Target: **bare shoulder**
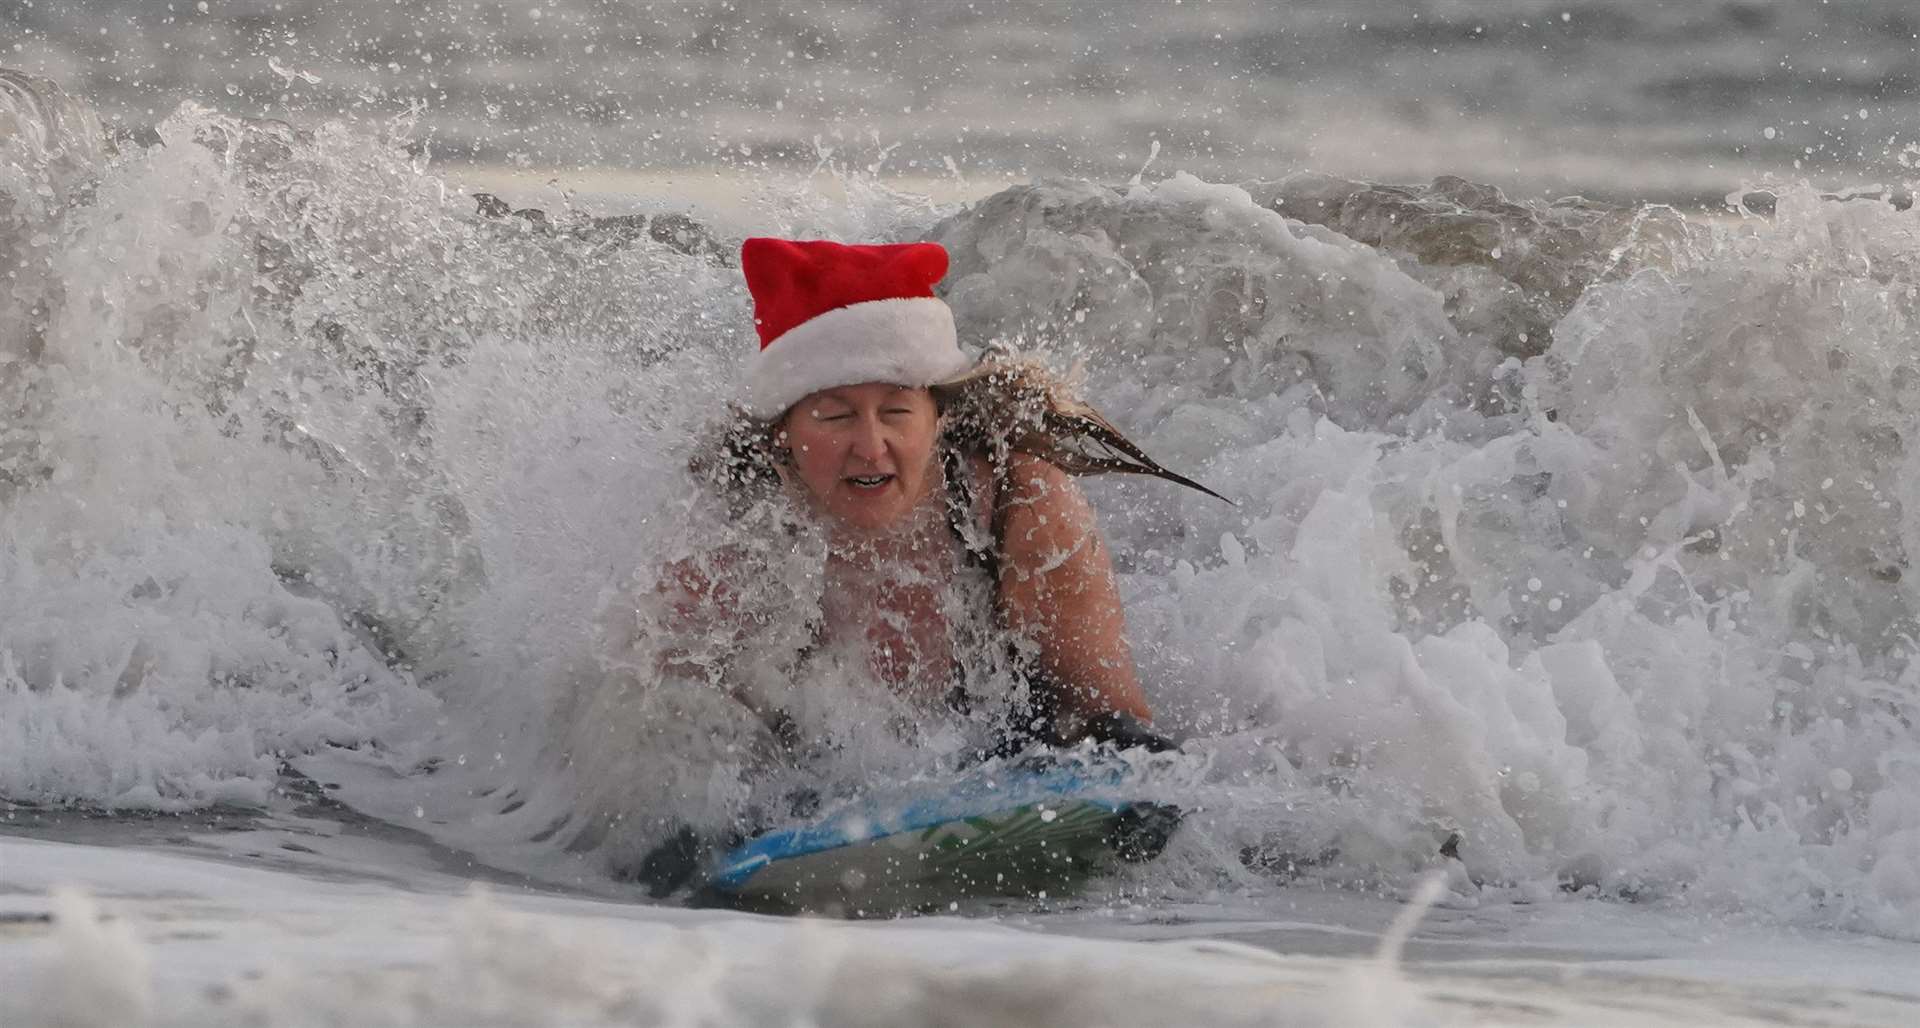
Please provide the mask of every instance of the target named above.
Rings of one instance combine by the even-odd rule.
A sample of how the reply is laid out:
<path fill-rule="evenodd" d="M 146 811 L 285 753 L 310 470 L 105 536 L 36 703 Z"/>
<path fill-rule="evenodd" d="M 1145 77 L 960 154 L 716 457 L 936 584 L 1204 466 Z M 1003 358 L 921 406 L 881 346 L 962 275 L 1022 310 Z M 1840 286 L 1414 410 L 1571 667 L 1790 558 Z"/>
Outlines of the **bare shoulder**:
<path fill-rule="evenodd" d="M 1042 458 L 1023 453 L 1015 452 L 1008 457 L 1006 477 L 1012 498 L 1019 500 L 1037 501 L 1064 488 L 1077 492 L 1071 477 L 1056 465 Z"/>
<path fill-rule="evenodd" d="M 708 605 L 733 603 L 737 598 L 728 583 L 736 578 L 745 562 L 745 556 L 738 547 L 729 546 L 706 551 L 672 562 L 664 567 L 656 589 L 673 603 L 677 611 L 684 615 Z"/>
<path fill-rule="evenodd" d="M 1016 550 L 1024 544 L 1040 544 L 1046 546 L 1077 545 L 1090 535 L 1097 539 L 1098 534 L 1092 509 L 1072 477 L 1056 465 L 1043 459 L 1024 454 L 1015 454 L 1009 462 L 1005 479 L 1007 514 L 1007 543 Z"/>
<path fill-rule="evenodd" d="M 997 473 L 991 458 L 976 454 L 967 458 L 973 481 L 978 484 L 982 515 L 1004 500 L 1016 507 L 1033 507 L 1051 498 L 1056 502 L 1079 492 L 1069 475 L 1050 461 L 1015 451 L 1009 456 L 1003 473 Z M 1003 498 L 999 492 L 1004 488 L 1008 494 Z"/>

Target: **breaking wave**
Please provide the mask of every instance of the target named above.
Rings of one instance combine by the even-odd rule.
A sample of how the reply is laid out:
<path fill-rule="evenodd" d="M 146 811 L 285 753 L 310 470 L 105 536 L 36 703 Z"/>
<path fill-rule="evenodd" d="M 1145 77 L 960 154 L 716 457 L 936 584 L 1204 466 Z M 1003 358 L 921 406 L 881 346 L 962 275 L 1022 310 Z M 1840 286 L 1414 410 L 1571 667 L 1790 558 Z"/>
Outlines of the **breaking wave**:
<path fill-rule="evenodd" d="M 1131 887 L 1161 892 L 1259 887 L 1274 876 L 1405 883 L 1450 832 L 1483 888 L 1659 899 L 1920 938 L 1920 666 L 1915 666 L 1915 419 L 1920 371 L 1913 349 L 1920 214 L 1777 184 L 1773 211 L 1692 219 L 1658 206 L 1520 203 L 1458 179 L 1402 188 L 1303 175 L 1230 187 L 1176 174 L 1159 182 L 1038 181 L 953 210 L 854 180 L 843 205 L 795 186 L 763 200 L 761 222 L 780 233 L 942 241 L 955 257 L 946 289 L 966 342 L 1008 341 L 1084 370 L 1087 394 L 1153 455 L 1238 501 L 1234 507 L 1144 481 L 1088 482 L 1119 563 L 1135 647 L 1152 701 L 1197 765 L 1191 832 Z M 720 410 L 751 344 L 732 242 L 684 218 L 520 212 L 458 195 L 409 147 L 409 123 L 329 123 L 308 131 L 182 107 L 158 126 L 156 144 L 109 146 L 84 106 L 45 81 L 0 80 L 0 795 L 14 802 L 166 810 L 263 799 L 291 763 L 345 755 L 389 771 L 361 800 L 417 810 L 438 834 L 509 861 L 566 853 L 582 867 L 646 844 L 668 819 L 724 819 L 755 800 L 742 780 L 753 726 L 710 688 L 657 675 L 639 654 L 659 641 L 643 588 L 663 561 L 734 527 L 699 501 L 685 462 Z M 888 751 L 852 680 L 819 682 L 816 723 L 866 776 L 910 769 L 912 747 Z M 805 591 L 803 561 L 779 587 Z"/>

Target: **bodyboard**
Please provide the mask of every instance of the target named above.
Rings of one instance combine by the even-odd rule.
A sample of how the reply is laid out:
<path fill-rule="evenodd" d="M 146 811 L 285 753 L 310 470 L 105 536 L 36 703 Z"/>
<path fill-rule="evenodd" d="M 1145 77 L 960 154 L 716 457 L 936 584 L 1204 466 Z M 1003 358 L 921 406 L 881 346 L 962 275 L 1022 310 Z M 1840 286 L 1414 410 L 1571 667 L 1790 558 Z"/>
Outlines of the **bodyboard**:
<path fill-rule="evenodd" d="M 849 801 L 806 823 L 763 833 L 721 855 L 709 872 L 703 892 L 709 902 L 756 909 L 826 912 L 855 915 L 939 908 L 962 898 L 1001 896 L 1043 898 L 1065 895 L 1119 861 L 1143 861 L 1157 856 L 1180 821 L 1176 808 L 1141 799 L 1129 765 L 1109 757 L 1047 761 L 977 769 L 946 782 L 926 782 Z"/>

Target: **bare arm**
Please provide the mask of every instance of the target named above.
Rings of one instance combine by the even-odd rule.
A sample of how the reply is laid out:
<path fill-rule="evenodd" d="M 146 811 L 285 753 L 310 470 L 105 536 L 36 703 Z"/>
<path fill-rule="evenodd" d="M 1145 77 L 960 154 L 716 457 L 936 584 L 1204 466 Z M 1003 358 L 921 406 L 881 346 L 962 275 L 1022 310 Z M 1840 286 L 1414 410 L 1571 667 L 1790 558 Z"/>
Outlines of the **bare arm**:
<path fill-rule="evenodd" d="M 751 629 L 735 589 L 726 582 L 729 576 L 740 571 L 738 555 L 722 551 L 680 560 L 665 567 L 655 588 L 657 596 L 665 603 L 664 644 L 657 652 L 657 670 L 720 683 L 725 676 L 730 656 Z"/>
<path fill-rule="evenodd" d="M 735 675 L 735 659 L 745 639 L 766 627 L 750 611 L 734 581 L 757 572 L 750 559 L 736 550 L 719 550 L 667 564 L 655 588 L 656 599 L 665 605 L 654 628 L 661 638 L 654 650 L 654 672 L 703 681 L 732 698 L 766 725 L 773 740 L 789 750 L 795 743 L 790 716 Z"/>
<path fill-rule="evenodd" d="M 1138 680 L 1125 631 L 1125 619 L 1106 546 L 1083 494 L 1061 469 L 1043 460 L 1016 454 L 1010 462 L 1000 598 L 1008 627 L 1038 643 L 1042 668 L 1062 689 L 1057 699 L 1070 736 L 1077 722 L 1102 713 L 1123 713 L 1146 722 L 1152 715 Z"/>

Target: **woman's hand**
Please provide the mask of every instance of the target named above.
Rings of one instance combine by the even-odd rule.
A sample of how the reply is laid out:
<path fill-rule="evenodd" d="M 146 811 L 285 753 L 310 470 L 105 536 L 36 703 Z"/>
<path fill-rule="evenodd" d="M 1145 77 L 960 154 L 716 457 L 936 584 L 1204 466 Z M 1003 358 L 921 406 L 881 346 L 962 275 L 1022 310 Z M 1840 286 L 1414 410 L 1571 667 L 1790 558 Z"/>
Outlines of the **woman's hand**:
<path fill-rule="evenodd" d="M 1108 551 L 1083 494 L 1065 472 L 1048 462 L 1016 453 L 1010 459 L 1003 502 L 1008 504 L 1002 542 L 1000 602 L 1009 629 L 1038 643 L 1041 668 L 1059 687 L 1055 730 L 1069 739 L 1081 735 L 1086 720 L 1115 712 L 1147 722 L 1152 716 L 1138 680 L 1125 632 L 1125 621 Z"/>

